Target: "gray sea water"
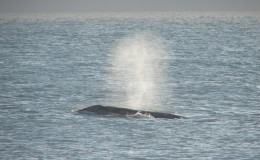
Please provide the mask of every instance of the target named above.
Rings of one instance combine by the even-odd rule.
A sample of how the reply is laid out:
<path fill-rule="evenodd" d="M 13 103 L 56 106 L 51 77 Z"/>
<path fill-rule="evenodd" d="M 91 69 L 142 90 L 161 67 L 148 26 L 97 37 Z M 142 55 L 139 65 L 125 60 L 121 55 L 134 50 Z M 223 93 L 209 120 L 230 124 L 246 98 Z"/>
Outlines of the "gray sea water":
<path fill-rule="evenodd" d="M 63 14 L 30 14 L 20 15 L 0 14 L 0 159 L 260 159 L 260 13 L 162 13 L 106 14 Z M 125 118 L 88 115 L 79 115 L 74 111 L 94 104 L 111 105 L 122 107 L 141 107 L 131 105 L 137 103 L 147 110 L 158 110 L 170 113 L 176 112 L 190 119 L 177 120 L 125 117 Z M 146 83 L 139 83 L 140 77 Z M 132 94 L 142 92 L 142 95 Z"/>

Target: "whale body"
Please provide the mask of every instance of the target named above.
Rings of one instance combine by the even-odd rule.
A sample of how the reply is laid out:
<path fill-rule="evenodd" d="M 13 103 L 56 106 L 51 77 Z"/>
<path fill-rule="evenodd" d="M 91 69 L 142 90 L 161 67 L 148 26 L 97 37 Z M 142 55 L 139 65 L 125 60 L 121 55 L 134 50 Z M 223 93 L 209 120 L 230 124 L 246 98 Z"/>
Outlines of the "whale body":
<path fill-rule="evenodd" d="M 95 106 L 86 107 L 88 108 L 81 109 L 76 112 L 81 113 L 94 113 L 100 115 L 114 115 L 123 116 L 134 115 L 139 114 L 152 116 L 154 118 L 158 118 L 175 119 L 188 119 L 185 117 L 168 113 L 156 112 L 151 111 L 133 110 L 135 109 L 120 108 L 111 106 L 93 105 Z"/>

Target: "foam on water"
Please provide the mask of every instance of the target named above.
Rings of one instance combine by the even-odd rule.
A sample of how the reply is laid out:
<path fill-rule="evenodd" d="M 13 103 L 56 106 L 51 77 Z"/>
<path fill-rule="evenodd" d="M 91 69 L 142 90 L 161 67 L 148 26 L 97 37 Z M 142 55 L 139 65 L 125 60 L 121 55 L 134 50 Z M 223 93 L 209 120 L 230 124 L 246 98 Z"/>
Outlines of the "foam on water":
<path fill-rule="evenodd" d="M 154 110 L 161 106 L 160 97 L 159 99 L 160 91 L 159 84 L 163 82 L 163 76 L 159 76 L 163 71 L 161 70 L 160 65 L 166 53 L 158 40 L 159 38 L 151 34 L 143 33 L 138 33 L 131 36 L 126 37 L 120 41 L 114 52 L 113 67 L 112 75 L 115 77 L 115 81 L 117 81 L 117 87 L 124 88 L 125 94 L 125 105 L 129 108 L 137 109 Z"/>
<path fill-rule="evenodd" d="M 145 118 L 154 119 L 154 118 L 151 114 L 147 113 L 142 114 L 141 112 L 138 112 L 132 115 L 127 115 L 127 117 L 136 118 Z"/>

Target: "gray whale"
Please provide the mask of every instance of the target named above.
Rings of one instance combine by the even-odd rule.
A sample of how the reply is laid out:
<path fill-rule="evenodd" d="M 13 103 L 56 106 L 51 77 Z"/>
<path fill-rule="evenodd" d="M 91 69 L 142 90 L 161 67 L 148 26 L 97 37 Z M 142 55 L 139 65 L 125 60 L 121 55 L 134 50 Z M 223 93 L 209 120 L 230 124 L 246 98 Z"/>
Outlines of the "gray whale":
<path fill-rule="evenodd" d="M 135 109 L 120 108 L 111 106 L 93 105 L 95 106 L 86 107 L 88 108 L 81 109 L 76 112 L 81 113 L 94 113 L 100 115 L 117 115 L 121 116 L 134 115 L 138 113 L 144 114 L 145 115 L 149 115 L 155 118 L 159 118 L 174 119 L 188 119 L 185 117 L 168 113 L 156 112 L 151 111 L 133 110 Z"/>

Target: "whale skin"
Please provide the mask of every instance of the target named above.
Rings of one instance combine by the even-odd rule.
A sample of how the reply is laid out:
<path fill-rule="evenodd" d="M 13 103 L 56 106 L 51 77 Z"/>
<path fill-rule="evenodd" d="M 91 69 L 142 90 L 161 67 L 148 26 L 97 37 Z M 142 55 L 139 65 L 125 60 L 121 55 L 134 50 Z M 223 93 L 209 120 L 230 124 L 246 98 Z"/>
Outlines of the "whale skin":
<path fill-rule="evenodd" d="M 153 118 L 157 118 L 174 119 L 187 119 L 186 117 L 169 113 L 158 112 L 150 111 L 137 110 L 133 109 L 121 108 L 112 106 L 94 105 L 92 106 L 78 110 L 77 112 L 80 113 L 93 113 L 99 115 L 114 115 L 121 116 L 134 115 L 138 113 L 139 114 L 145 115 L 149 115 L 153 117 Z"/>

